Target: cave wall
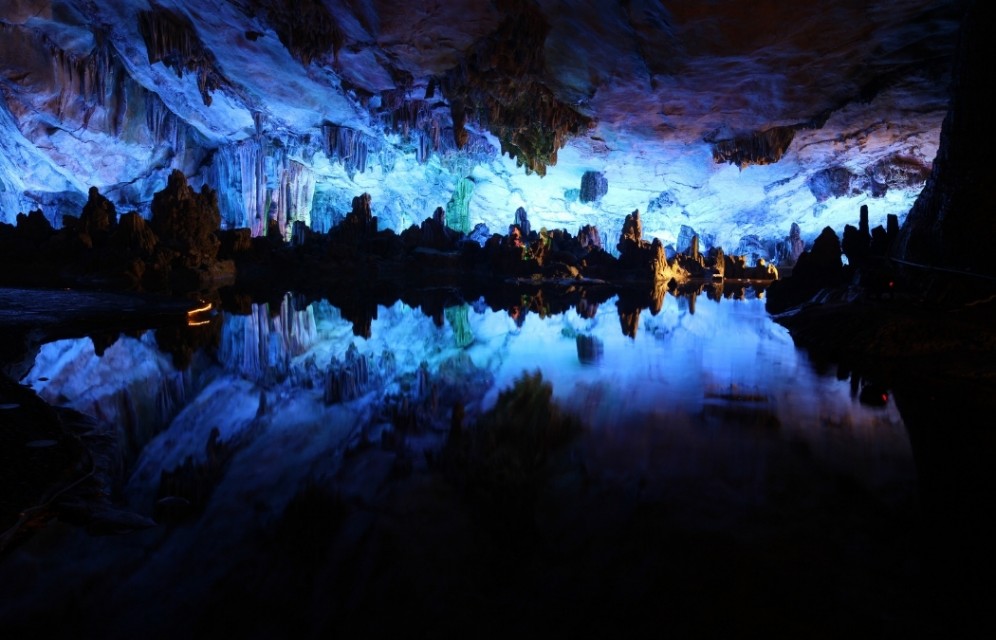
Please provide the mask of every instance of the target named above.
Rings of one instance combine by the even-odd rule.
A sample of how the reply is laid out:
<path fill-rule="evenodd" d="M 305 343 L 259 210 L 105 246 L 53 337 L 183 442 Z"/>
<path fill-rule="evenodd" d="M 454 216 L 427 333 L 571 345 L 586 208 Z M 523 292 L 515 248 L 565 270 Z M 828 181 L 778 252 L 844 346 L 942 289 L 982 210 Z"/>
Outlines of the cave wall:
<path fill-rule="evenodd" d="M 950 109 L 942 124 L 938 151 L 931 174 L 902 227 L 893 255 L 913 262 L 996 275 L 996 262 L 992 260 L 993 244 L 996 239 L 996 218 L 988 179 L 988 146 L 983 141 L 992 117 L 991 101 L 986 97 L 992 80 L 991 62 L 994 52 L 994 40 L 977 2 L 971 4 L 962 23 L 952 80 Z"/>
<path fill-rule="evenodd" d="M 677 3 L 563 3 L 541 0 L 414 2 L 315 0 L 303 4 L 279 0 L 235 2 L 20 0 L 0 8 L 0 223 L 13 223 L 18 213 L 39 209 L 56 228 L 66 214 L 77 216 L 93 185 L 121 211 L 148 215 L 151 198 L 179 168 L 193 187 L 217 190 L 223 225 L 263 232 L 269 218 L 286 228 L 299 219 L 323 231 L 349 211 L 352 198 L 366 191 L 380 225 L 401 231 L 445 205 L 465 177 L 476 185 L 467 203 L 468 224 L 503 231 L 521 206 L 538 229 L 595 226 L 607 237 L 617 237 L 627 213 L 640 209 L 646 236 L 674 245 L 684 226 L 694 229 L 706 245 L 738 246 L 749 236 L 771 249 L 795 225 L 809 242 L 825 227 L 853 223 L 861 204 L 869 205 L 871 225 L 882 224 L 890 213 L 904 218 L 929 172 L 947 102 L 948 75 L 958 0 L 834 3 L 831 11 L 805 4 L 758 10 L 750 0 L 734 0 L 706 11 Z M 592 202 L 583 196 L 583 175 L 604 175 L 607 190 Z"/>

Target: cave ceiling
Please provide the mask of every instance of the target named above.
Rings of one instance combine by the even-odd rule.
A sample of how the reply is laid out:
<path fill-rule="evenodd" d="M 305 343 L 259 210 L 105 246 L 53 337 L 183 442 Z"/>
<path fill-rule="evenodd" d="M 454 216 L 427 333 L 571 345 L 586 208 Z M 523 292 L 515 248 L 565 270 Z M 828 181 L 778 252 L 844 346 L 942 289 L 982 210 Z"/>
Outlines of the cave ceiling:
<path fill-rule="evenodd" d="M 712 226 L 715 238 L 736 243 L 754 221 L 759 233 L 795 222 L 813 236 L 838 208 L 854 211 L 859 201 L 879 199 L 882 215 L 906 210 L 930 168 L 947 103 L 948 77 L 963 3 L 936 0 L 795 2 L 785 0 L 704 2 L 523 0 L 371 0 L 61 1 L 8 0 L 0 12 L 0 218 L 11 222 L 16 212 L 38 207 L 54 219 L 96 185 L 121 207 L 143 208 L 173 167 L 218 190 L 226 223 L 245 227 L 275 207 L 290 207 L 289 216 L 329 225 L 357 192 L 370 191 L 383 224 L 396 227 L 417 221 L 445 202 L 463 177 L 474 180 L 477 216 L 495 230 L 522 205 L 550 226 L 592 221 L 609 227 L 634 207 L 649 213 L 648 231 L 672 240 L 681 224 Z M 585 170 L 607 175 L 609 190 L 599 203 L 580 203 L 573 192 Z"/>

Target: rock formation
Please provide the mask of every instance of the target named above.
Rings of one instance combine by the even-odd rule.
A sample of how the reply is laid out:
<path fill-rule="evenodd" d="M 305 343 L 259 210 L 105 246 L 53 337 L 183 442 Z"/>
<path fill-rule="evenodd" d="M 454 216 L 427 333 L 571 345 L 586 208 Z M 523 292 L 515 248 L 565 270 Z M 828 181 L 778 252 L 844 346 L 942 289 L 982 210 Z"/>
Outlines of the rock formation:
<path fill-rule="evenodd" d="M 220 243 L 216 234 L 221 220 L 215 192 L 206 186 L 198 193 L 189 186 L 183 172 L 175 171 L 170 174 L 166 188 L 155 195 L 152 201 L 150 226 L 159 239 L 159 249 L 166 253 L 167 261 L 177 261 L 181 267 L 198 268 L 212 262 L 217 256 Z"/>
<path fill-rule="evenodd" d="M 603 173 L 595 171 L 586 171 L 582 177 L 579 198 L 581 202 L 586 203 L 597 202 L 608 192 L 608 182 Z"/>
<path fill-rule="evenodd" d="M 963 23 L 952 84 L 950 108 L 941 128 L 939 148 L 930 176 L 901 229 L 893 252 L 895 256 L 918 263 L 954 268 L 992 275 L 996 274 L 996 267 L 991 257 L 993 240 L 996 236 L 996 220 L 982 204 L 991 200 L 986 174 L 986 146 L 978 143 L 977 134 L 987 126 L 990 116 L 986 92 L 981 89 L 990 83 L 990 71 L 984 61 L 992 58 L 993 38 L 986 34 L 980 3 L 972 3 Z"/>

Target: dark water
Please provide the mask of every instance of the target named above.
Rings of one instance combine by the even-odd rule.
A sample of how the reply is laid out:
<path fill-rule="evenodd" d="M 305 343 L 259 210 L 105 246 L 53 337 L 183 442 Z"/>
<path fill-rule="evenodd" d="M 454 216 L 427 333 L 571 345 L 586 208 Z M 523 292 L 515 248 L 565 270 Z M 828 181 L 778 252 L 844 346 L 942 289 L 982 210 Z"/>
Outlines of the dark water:
<path fill-rule="evenodd" d="M 583 312 L 517 317 L 479 304 L 450 307 L 436 321 L 401 303 L 379 309 L 368 338 L 354 336 L 353 326 L 330 303 L 254 305 L 246 315 L 221 314 L 186 339 L 150 332 L 121 337 L 96 354 L 89 338 L 44 345 L 27 380 L 45 399 L 95 416 L 117 440 L 121 506 L 158 519 L 160 526 L 123 535 L 98 536 L 55 523 L 0 564 L 0 614 L 15 627 L 70 628 L 107 636 L 236 632 L 252 637 L 386 631 L 402 620 L 416 637 L 479 631 L 659 629 L 675 631 L 776 629 L 830 636 L 858 625 L 881 631 L 910 631 L 922 623 L 920 533 L 917 475 L 907 430 L 887 388 L 859 402 L 864 381 L 817 371 L 764 311 L 764 302 L 750 294 L 742 300 L 667 298 L 658 314 L 643 310 L 636 324 L 622 322 L 614 300 Z M 464 411 L 466 429 L 524 374 L 537 371 L 552 387 L 553 402 L 582 421 L 582 432 L 549 460 L 514 522 L 431 465 L 444 445 L 456 404 Z"/>

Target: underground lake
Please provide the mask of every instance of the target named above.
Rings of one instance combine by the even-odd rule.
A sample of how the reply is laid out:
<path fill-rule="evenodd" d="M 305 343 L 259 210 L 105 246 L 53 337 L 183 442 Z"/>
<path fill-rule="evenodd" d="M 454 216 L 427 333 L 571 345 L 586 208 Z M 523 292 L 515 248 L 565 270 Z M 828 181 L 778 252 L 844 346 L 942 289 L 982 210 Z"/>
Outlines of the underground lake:
<path fill-rule="evenodd" d="M 0 568 L 0 617 L 13 629 L 72 629 L 87 637 L 171 637 L 234 632 L 250 637 L 384 631 L 406 625 L 417 635 L 628 628 L 673 630 L 785 628 L 816 635 L 835 635 L 859 623 L 892 632 L 937 622 L 925 612 L 931 568 L 928 525 L 910 435 L 889 389 L 835 365 L 814 362 L 765 311 L 764 288 L 719 286 L 662 296 L 654 308 L 633 308 L 621 295 L 581 296 L 573 306 L 551 311 L 540 291 L 524 288 L 510 308 L 493 308 L 482 298 L 424 312 L 399 300 L 355 324 L 330 301 L 295 295 L 190 317 L 187 323 L 40 344 L 21 381 L 48 403 L 81 412 L 77 431 L 109 484 L 110 504 L 80 491 L 79 510 L 89 510 L 86 524 L 57 521 L 11 538 Z"/>

